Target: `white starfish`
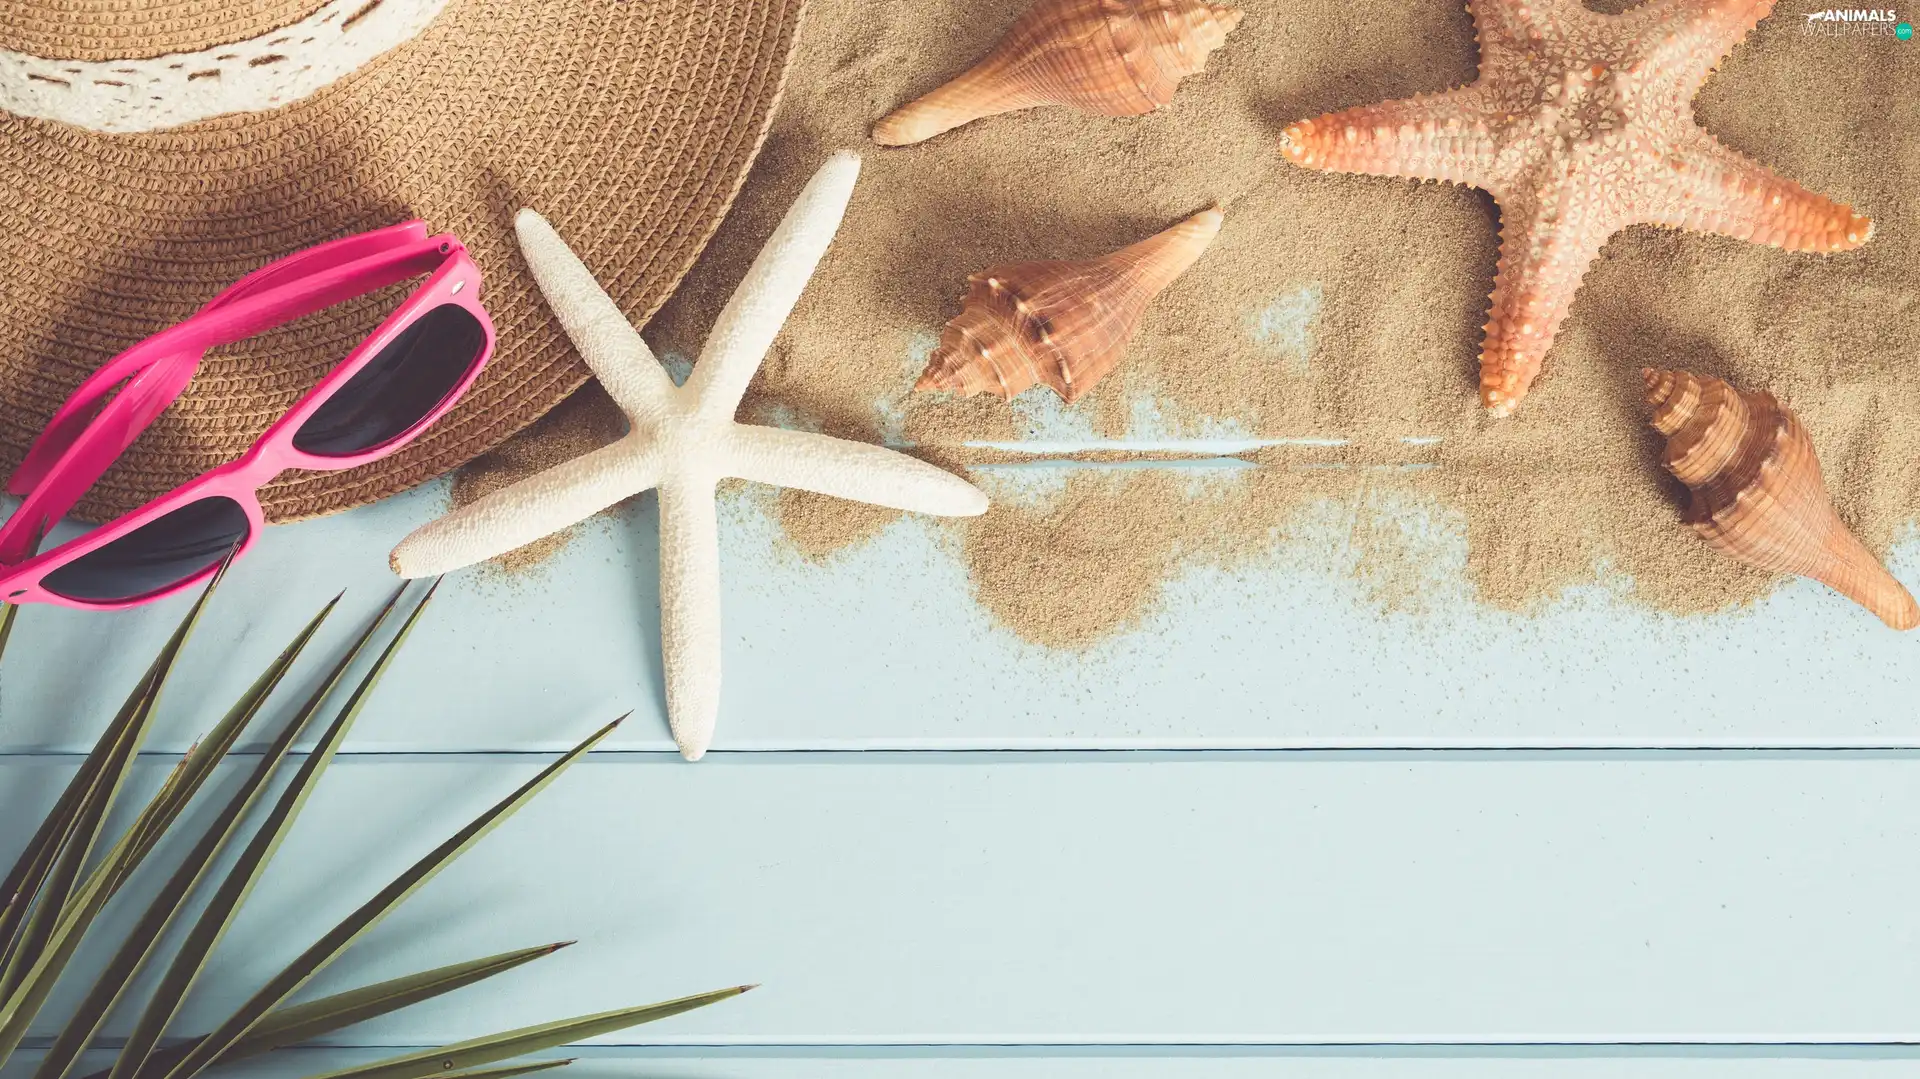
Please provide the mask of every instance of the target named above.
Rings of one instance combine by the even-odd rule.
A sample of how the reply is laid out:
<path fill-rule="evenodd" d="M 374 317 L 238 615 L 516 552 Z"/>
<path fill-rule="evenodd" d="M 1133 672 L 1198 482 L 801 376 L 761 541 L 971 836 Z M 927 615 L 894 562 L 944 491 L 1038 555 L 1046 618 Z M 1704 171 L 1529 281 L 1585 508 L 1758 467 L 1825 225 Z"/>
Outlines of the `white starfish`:
<path fill-rule="evenodd" d="M 715 484 L 731 476 L 893 508 L 946 516 L 983 514 L 988 499 L 971 484 L 934 466 L 883 448 L 822 435 L 736 423 L 733 417 L 744 392 L 839 226 L 859 172 L 859 157 L 843 151 L 830 157 L 805 187 L 719 316 L 685 387 L 676 387 L 632 325 L 542 217 L 525 209 L 515 219 L 520 243 L 536 281 L 589 367 L 632 423 L 620 441 L 516 483 L 417 529 L 394 549 L 390 564 L 403 577 L 431 576 L 491 558 L 561 529 L 649 488 L 659 488 L 661 632 L 669 720 L 676 742 L 689 761 L 703 756 L 711 741 L 717 716 L 721 675 L 720 598 Z"/>

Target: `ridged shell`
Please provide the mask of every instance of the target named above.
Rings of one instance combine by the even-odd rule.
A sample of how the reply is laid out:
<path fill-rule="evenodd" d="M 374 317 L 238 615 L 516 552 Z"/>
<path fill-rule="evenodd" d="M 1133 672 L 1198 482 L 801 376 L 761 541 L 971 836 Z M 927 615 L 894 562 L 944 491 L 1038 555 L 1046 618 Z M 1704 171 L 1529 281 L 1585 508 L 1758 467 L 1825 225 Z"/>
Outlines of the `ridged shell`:
<path fill-rule="evenodd" d="M 1768 393 L 1743 391 L 1719 379 L 1681 371 L 1643 370 L 1653 427 L 1668 438 L 1662 463 L 1693 492 L 1684 518 L 1713 549 L 1761 569 L 1810 577 L 1855 600 L 1895 629 L 1908 630 L 1920 624 L 1920 610 L 1911 594 L 1860 544 L 1834 512 L 1810 438 L 1797 417 Z"/>
<path fill-rule="evenodd" d="M 1036 0 L 985 58 L 951 82 L 889 114 L 875 125 L 872 138 L 882 146 L 914 144 L 982 117 L 1040 105 L 1070 105 L 1092 113 L 1116 116 L 1145 114 L 1171 101 L 1181 79 L 1203 69 L 1209 55 L 1241 21 L 1242 11 L 1195 0 Z"/>
<path fill-rule="evenodd" d="M 1156 235 L 1099 258 L 1077 261 L 1038 261 L 998 265 L 971 275 L 961 313 L 947 324 L 915 389 L 949 390 L 965 396 L 989 391 L 1008 399 L 1038 382 L 1049 386 L 1071 403 L 1089 390 L 1122 358 L 1142 313 L 1156 295 L 1195 262 L 1219 231 L 1223 214 L 1217 206 L 1196 214 Z"/>

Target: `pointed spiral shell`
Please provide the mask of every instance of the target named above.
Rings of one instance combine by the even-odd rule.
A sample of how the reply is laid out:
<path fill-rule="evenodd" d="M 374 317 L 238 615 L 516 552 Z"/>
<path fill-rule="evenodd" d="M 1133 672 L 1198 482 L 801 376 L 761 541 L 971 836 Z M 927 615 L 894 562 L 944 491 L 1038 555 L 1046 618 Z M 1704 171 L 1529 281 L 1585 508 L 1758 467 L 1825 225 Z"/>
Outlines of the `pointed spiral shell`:
<path fill-rule="evenodd" d="M 871 137 L 883 146 L 914 144 L 982 117 L 1040 105 L 1065 105 L 1112 117 L 1145 114 L 1171 101 L 1182 79 L 1203 69 L 1209 55 L 1241 21 L 1242 11 L 1197 0 L 1036 0 L 984 58 L 956 79 L 889 114 L 875 125 Z"/>
<path fill-rule="evenodd" d="M 1123 356 L 1144 310 L 1155 296 L 1196 261 L 1218 233 L 1224 216 L 1216 205 L 1148 238 L 1099 258 L 1075 261 L 1039 261 L 996 265 L 971 276 L 961 313 L 947 324 L 915 389 L 949 390 L 966 396 L 987 391 L 1008 399 L 1038 382 L 1050 386 L 1071 404 L 1093 387 Z"/>
<path fill-rule="evenodd" d="M 1834 511 L 1809 435 L 1794 413 L 1764 391 L 1744 391 L 1716 378 L 1686 372 L 1643 370 L 1652 426 L 1667 438 L 1662 463 L 1692 491 L 1684 518 L 1711 548 L 1763 570 L 1811 577 L 1846 595 L 1898 630 L 1920 626 L 1920 609 L 1912 596 L 1848 530 Z"/>

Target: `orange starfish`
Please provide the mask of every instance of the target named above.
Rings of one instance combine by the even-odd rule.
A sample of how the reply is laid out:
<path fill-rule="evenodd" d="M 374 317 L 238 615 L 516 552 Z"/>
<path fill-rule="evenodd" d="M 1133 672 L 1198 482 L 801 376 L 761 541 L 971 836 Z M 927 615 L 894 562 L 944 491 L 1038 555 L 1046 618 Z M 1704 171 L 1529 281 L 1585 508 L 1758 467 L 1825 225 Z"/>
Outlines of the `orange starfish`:
<path fill-rule="evenodd" d="M 1832 252 L 1856 248 L 1871 238 L 1872 222 L 1722 145 L 1692 119 L 1691 100 L 1723 57 L 1772 10 L 1775 0 L 1651 0 L 1618 16 L 1591 12 L 1578 0 L 1480 0 L 1470 5 L 1483 62 L 1476 82 L 1448 91 L 1331 113 L 1287 127 L 1281 143 L 1286 158 L 1303 167 L 1453 182 L 1489 190 L 1501 211 L 1501 250 L 1480 362 L 1482 403 L 1496 416 L 1508 415 L 1528 390 L 1588 268 L 1612 233 L 1638 222 L 1716 233 L 1793 250 Z"/>

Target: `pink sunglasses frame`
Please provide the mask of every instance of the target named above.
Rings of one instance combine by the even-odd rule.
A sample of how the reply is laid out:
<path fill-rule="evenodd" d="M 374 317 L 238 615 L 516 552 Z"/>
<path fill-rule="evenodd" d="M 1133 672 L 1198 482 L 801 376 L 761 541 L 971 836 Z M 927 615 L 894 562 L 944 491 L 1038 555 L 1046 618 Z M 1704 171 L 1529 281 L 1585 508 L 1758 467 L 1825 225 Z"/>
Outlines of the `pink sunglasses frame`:
<path fill-rule="evenodd" d="M 409 443 L 459 402 L 485 367 L 495 343 L 495 330 L 479 299 L 481 274 L 453 234 L 428 235 L 425 223 L 416 220 L 320 244 L 270 263 L 240 279 L 190 317 L 120 353 L 83 382 L 49 422 L 7 484 L 7 492 L 25 499 L 0 530 L 0 603 L 47 603 L 92 610 L 123 610 L 194 588 L 219 570 L 221 559 L 191 578 L 140 596 L 115 601 L 77 600 L 41 587 L 47 574 L 183 506 L 215 495 L 230 498 L 245 510 L 250 526 L 231 557 L 249 550 L 266 524 L 257 492 L 287 468 L 335 472 L 383 458 Z M 430 275 L 369 336 L 239 457 L 108 523 L 47 552 L 33 554 L 42 537 L 190 383 L 207 349 L 236 341 L 421 274 Z M 430 311 L 447 304 L 462 307 L 477 320 L 485 337 L 477 359 L 443 400 L 406 431 L 372 449 L 349 456 L 319 456 L 296 449 L 293 436 L 310 416 L 401 333 Z"/>

